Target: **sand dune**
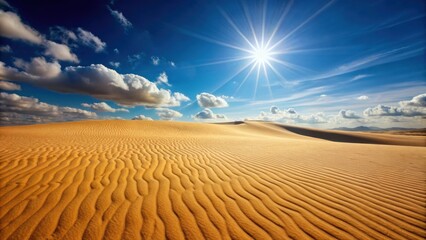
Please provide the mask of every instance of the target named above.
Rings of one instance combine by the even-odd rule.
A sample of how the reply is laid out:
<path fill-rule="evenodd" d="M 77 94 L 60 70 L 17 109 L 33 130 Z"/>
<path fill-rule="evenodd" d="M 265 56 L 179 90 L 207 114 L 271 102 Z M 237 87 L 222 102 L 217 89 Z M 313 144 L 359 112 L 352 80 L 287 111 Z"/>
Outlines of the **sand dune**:
<path fill-rule="evenodd" d="M 426 239 L 426 152 L 424 136 L 403 136 L 367 133 L 351 133 L 310 129 L 258 122 L 242 122 L 231 124 L 213 124 L 148 121 L 93 121 L 0 128 L 0 239 L 7 239 L 251 239 Z"/>

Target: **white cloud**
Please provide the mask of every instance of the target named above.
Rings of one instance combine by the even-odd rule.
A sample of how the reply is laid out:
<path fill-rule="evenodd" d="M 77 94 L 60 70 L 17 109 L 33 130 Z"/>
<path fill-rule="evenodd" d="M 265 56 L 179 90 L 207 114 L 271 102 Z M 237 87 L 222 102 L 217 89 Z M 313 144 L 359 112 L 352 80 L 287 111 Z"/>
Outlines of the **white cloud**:
<path fill-rule="evenodd" d="M 133 116 L 132 120 L 146 120 L 151 121 L 154 120 L 150 117 L 145 116 L 143 115 L 139 115 L 134 117 Z"/>
<path fill-rule="evenodd" d="M 179 92 L 175 92 L 173 95 L 173 96 L 177 101 L 184 102 L 190 101 L 190 98 L 189 98 L 183 94 Z"/>
<path fill-rule="evenodd" d="M 210 109 L 208 108 L 206 108 L 204 109 L 196 114 L 197 115 L 191 116 L 195 119 L 201 120 L 216 119 L 226 119 L 226 116 L 222 114 L 216 114 Z"/>
<path fill-rule="evenodd" d="M 109 63 L 112 67 L 117 68 L 121 67 L 120 66 L 120 62 L 114 62 L 110 61 Z"/>
<path fill-rule="evenodd" d="M 364 95 L 357 97 L 358 100 L 367 100 L 370 98 L 368 96 Z"/>
<path fill-rule="evenodd" d="M 160 118 L 162 120 L 172 120 L 177 118 L 181 118 L 183 115 L 179 112 L 171 109 L 165 108 L 158 108 L 156 109 L 156 113 Z"/>
<path fill-rule="evenodd" d="M 78 36 L 82 44 L 92 48 L 96 51 L 94 52 L 99 52 L 103 51 L 106 47 L 106 43 L 101 41 L 101 39 L 92 33 L 81 28 L 78 28 L 77 31 Z"/>
<path fill-rule="evenodd" d="M 59 63 L 55 61 L 53 62 L 47 62 L 44 57 L 36 57 L 31 60 L 31 62 L 26 62 L 21 59 L 15 59 L 14 64 L 17 67 L 32 75 L 41 77 L 50 78 L 54 77 L 59 75 L 61 71 L 61 67 Z"/>
<path fill-rule="evenodd" d="M 407 117 L 426 116 L 426 94 L 421 94 L 414 97 L 408 101 L 403 101 L 399 102 L 399 106 L 389 106 L 380 104 L 372 108 L 368 108 L 363 111 L 364 115 L 369 117 L 373 116 L 403 116 Z"/>
<path fill-rule="evenodd" d="M 152 56 L 151 59 L 153 65 L 158 66 L 160 64 L 160 60 L 159 57 L 155 56 Z"/>
<path fill-rule="evenodd" d="M 170 61 L 170 65 L 173 67 L 175 67 L 176 66 L 174 62 L 172 61 Z"/>
<path fill-rule="evenodd" d="M 321 94 L 320 97 L 323 98 L 328 96 L 325 94 Z"/>
<path fill-rule="evenodd" d="M 13 52 L 12 51 L 12 50 L 10 46 L 8 45 L 2 45 L 4 46 L 0 46 L 0 52 L 7 53 Z"/>
<path fill-rule="evenodd" d="M 70 49 L 67 45 L 55 43 L 55 42 L 47 40 L 45 43 L 46 50 L 45 51 L 45 55 L 54 57 L 56 59 L 60 60 L 73 62 L 78 63 L 79 61 L 76 55 L 72 53 Z"/>
<path fill-rule="evenodd" d="M 132 24 L 122 13 L 115 10 L 112 10 L 108 5 L 108 8 L 111 14 L 124 28 L 126 30 L 130 29 L 132 26 Z"/>
<path fill-rule="evenodd" d="M 5 81 L 0 81 L 0 89 L 3 90 L 8 91 L 12 91 L 21 90 L 21 89 L 20 85 Z"/>
<path fill-rule="evenodd" d="M 133 106 L 140 105 L 150 107 L 159 107 L 180 106 L 180 103 L 190 99 L 183 94 L 177 92 L 173 93 L 169 90 L 158 88 L 156 84 L 141 76 L 133 74 L 120 74 L 114 70 L 108 68 L 101 64 L 93 64 L 89 66 L 70 66 L 65 68 L 58 76 L 49 78 L 32 74 L 25 72 L 20 72 L 16 69 L 11 67 L 6 67 L 3 62 L 0 62 L 0 79 L 26 82 L 47 88 L 55 91 L 69 93 L 76 93 L 89 95 L 102 100 L 110 100 L 125 106 Z"/>
<path fill-rule="evenodd" d="M 271 106 L 270 111 L 272 114 L 276 114 L 280 113 L 280 109 L 276 106 Z"/>
<path fill-rule="evenodd" d="M 168 77 L 166 73 L 164 72 L 162 72 L 162 74 L 161 72 L 157 78 L 157 83 L 162 84 L 164 84 L 168 86 L 172 86 L 168 83 Z"/>
<path fill-rule="evenodd" d="M 371 108 L 368 108 L 363 112 L 365 116 L 398 116 L 402 114 L 399 108 L 398 107 L 382 105 L 380 104 L 375 107 Z"/>
<path fill-rule="evenodd" d="M 12 12 L 5 12 L 0 9 L 0 36 L 1 36 L 13 39 L 20 40 L 46 47 L 44 55 L 53 57 L 59 60 L 75 62 L 79 62 L 77 55 L 73 54 L 68 46 L 63 44 L 59 44 L 48 40 L 34 29 L 27 25 L 22 22 L 19 16 Z"/>
<path fill-rule="evenodd" d="M 347 119 L 357 119 L 361 118 L 361 117 L 357 115 L 354 111 L 348 110 L 340 110 L 338 114 L 339 117 Z"/>
<path fill-rule="evenodd" d="M 283 111 L 281 110 L 276 106 L 271 106 L 270 108 L 270 112 L 273 114 L 281 114 L 285 115 L 290 114 L 296 114 L 296 112 L 294 108 L 288 108 L 288 109 Z"/>
<path fill-rule="evenodd" d="M 292 124 L 297 123 L 304 123 L 311 124 L 326 123 L 327 119 L 325 115 L 321 112 L 313 114 L 307 115 L 298 114 L 293 108 L 290 108 L 286 110 L 281 110 L 277 107 L 273 105 L 268 113 L 261 111 L 258 117 L 254 118 L 258 120 L 269 121 L 270 121 L 286 123 Z"/>
<path fill-rule="evenodd" d="M 82 103 L 81 105 L 84 107 L 90 108 L 96 111 L 103 112 L 128 112 L 130 111 L 124 108 L 113 108 L 106 103 L 104 102 L 100 102 L 98 103 L 89 104 L 87 103 Z"/>
<path fill-rule="evenodd" d="M 199 106 L 205 108 L 220 108 L 227 107 L 229 106 L 226 100 L 221 97 L 212 95 L 212 94 L 207 93 L 203 92 L 204 93 L 199 94 L 196 96 Z"/>
<path fill-rule="evenodd" d="M 67 121 L 81 119 L 89 119 L 97 117 L 96 113 L 80 109 L 68 107 L 62 107 L 41 102 L 36 98 L 22 96 L 15 94 L 10 94 L 2 92 L 0 95 L 0 106 L 1 110 L 0 115 L 0 124 L 7 125 L 26 124 L 47 122 L 62 121 Z"/>
<path fill-rule="evenodd" d="M 114 51 L 114 53 L 119 54 L 119 50 L 116 48 L 112 51 Z"/>
<path fill-rule="evenodd" d="M 426 93 L 422 94 L 421 94 L 414 97 L 411 100 L 407 101 L 402 101 L 401 100 L 400 105 L 405 106 L 422 107 L 426 107 Z"/>
<path fill-rule="evenodd" d="M 44 40 L 40 33 L 39 33 L 34 29 L 27 25 L 23 23 L 18 15 L 12 12 L 6 12 L 0 9 L 0 34 L 1 36 L 13 39 L 21 40 L 36 44 L 42 44 L 43 40 Z"/>

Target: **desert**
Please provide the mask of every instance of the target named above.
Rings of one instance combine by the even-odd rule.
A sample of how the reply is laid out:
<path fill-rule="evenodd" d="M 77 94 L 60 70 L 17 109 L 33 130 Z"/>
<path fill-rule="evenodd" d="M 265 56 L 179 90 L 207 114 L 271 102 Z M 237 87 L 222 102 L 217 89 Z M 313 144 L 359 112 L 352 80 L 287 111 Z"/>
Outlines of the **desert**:
<path fill-rule="evenodd" d="M 426 169 L 424 136 L 407 136 L 376 133 L 350 133 L 342 131 L 321 130 L 254 121 L 245 121 L 220 124 L 125 120 L 95 120 L 89 121 L 22 126 L 0 127 L 0 233 L 1 239 L 424 239 L 426 235 Z"/>

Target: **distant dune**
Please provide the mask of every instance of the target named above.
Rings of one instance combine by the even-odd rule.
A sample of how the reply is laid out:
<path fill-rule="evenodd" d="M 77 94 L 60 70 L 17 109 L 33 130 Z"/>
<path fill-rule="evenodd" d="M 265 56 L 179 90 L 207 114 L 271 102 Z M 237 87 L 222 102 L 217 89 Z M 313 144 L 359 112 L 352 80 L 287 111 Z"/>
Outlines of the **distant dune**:
<path fill-rule="evenodd" d="M 187 123 L 177 122 L 108 120 L 104 121 L 90 121 L 0 128 L 0 239 L 246 239 L 426 239 L 426 141 L 424 136 L 413 136 L 321 130 L 258 122 L 241 122 L 225 124 Z"/>

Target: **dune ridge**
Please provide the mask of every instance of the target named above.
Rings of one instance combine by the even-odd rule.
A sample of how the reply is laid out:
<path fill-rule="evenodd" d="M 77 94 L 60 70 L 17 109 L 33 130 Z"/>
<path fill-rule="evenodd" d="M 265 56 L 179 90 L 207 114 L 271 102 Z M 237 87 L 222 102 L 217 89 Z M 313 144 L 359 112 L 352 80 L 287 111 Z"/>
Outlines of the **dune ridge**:
<path fill-rule="evenodd" d="M 103 120 L 0 128 L 0 235 L 2 239 L 261 239 L 426 239 L 426 169 L 425 138 L 421 136 L 398 136 L 386 134 L 360 133 L 320 130 L 258 122 L 241 122 L 234 124 L 215 124 L 143 121 Z"/>

